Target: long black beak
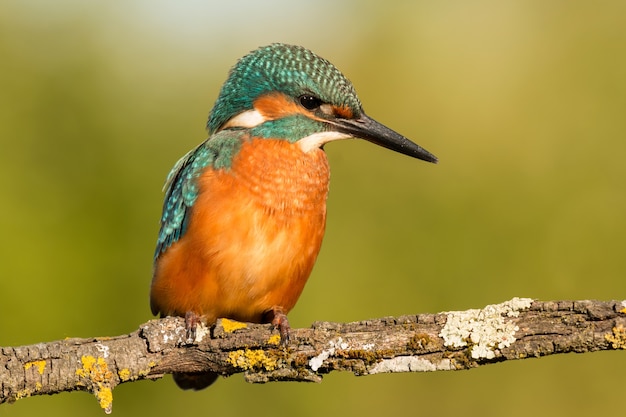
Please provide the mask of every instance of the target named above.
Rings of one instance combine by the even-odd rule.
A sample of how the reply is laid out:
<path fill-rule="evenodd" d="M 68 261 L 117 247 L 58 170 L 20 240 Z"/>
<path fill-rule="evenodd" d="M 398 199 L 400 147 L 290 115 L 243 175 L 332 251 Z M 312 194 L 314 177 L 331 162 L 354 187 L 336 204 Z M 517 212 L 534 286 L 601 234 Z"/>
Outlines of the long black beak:
<path fill-rule="evenodd" d="M 355 119 L 349 119 L 339 118 L 327 121 L 339 132 L 348 134 L 356 138 L 360 138 L 402 154 L 433 163 L 438 163 L 438 158 L 420 146 L 411 141 L 407 138 L 379 123 L 362 112 L 360 117 Z"/>

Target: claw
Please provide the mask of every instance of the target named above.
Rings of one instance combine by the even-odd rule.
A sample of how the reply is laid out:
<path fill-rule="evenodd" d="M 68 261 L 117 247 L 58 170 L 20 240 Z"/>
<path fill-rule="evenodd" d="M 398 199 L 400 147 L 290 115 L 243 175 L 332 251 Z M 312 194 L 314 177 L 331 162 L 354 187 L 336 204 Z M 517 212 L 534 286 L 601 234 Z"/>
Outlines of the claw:
<path fill-rule="evenodd" d="M 196 337 L 196 332 L 198 324 L 202 321 L 202 318 L 203 317 L 192 311 L 187 311 L 185 315 L 185 321 L 186 337 L 188 341 L 195 341 Z"/>
<path fill-rule="evenodd" d="M 289 343 L 290 335 L 290 327 L 288 319 L 282 307 L 276 306 L 271 309 L 265 313 L 265 322 L 269 322 L 278 330 L 281 337 L 281 343 L 284 347 Z"/>
<path fill-rule="evenodd" d="M 196 390 L 200 390 L 206 388 L 218 379 L 218 373 L 208 372 L 203 372 L 201 373 L 173 373 L 173 377 L 176 384 L 182 389 L 187 390 L 191 389 Z M 187 311 L 184 318 L 185 322 L 186 338 L 186 343 L 194 343 L 196 340 L 197 332 L 197 328 L 199 324 L 206 321 L 206 316 L 200 315 L 192 311 Z"/>

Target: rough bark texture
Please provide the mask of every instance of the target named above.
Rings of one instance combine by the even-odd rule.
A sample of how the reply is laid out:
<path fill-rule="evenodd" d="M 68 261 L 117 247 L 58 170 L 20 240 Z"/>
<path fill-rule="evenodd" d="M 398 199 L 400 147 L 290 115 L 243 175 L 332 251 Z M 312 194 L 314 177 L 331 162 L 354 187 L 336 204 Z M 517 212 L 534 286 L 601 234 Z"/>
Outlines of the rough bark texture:
<path fill-rule="evenodd" d="M 0 348 L 0 403 L 11 402 L 34 395 L 53 394 L 65 391 L 82 390 L 93 392 L 104 411 L 111 412 L 112 391 L 118 384 L 141 379 L 156 379 L 173 372 L 198 372 L 210 370 L 226 376 L 243 372 L 247 381 L 259 383 L 282 380 L 320 382 L 323 374 L 333 371 L 350 371 L 357 375 L 368 375 L 387 372 L 411 372 L 467 369 L 490 363 L 560 353 L 626 349 L 626 301 L 556 301 L 542 302 L 517 298 L 506 302 L 476 310 L 382 318 L 351 323 L 316 322 L 308 329 L 292 329 L 288 346 L 281 345 L 279 335 L 268 325 L 251 325 L 223 319 L 211 328 L 199 327 L 194 341 L 186 340 L 183 319 L 168 318 L 147 322 L 131 334 L 114 337 L 64 340 L 27 346 Z"/>

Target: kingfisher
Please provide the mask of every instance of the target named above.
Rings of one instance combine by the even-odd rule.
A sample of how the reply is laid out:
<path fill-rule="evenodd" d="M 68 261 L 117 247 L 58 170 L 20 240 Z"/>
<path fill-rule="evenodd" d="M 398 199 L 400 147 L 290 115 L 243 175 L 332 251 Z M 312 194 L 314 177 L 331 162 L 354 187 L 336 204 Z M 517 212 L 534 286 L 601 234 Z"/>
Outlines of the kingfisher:
<path fill-rule="evenodd" d="M 277 328 L 284 343 L 289 343 L 289 325 L 287 314 L 295 305 L 311 272 L 321 246 L 326 220 L 326 203 L 329 186 L 329 166 L 323 147 L 328 142 L 351 138 L 362 139 L 411 157 L 434 163 L 438 159 L 423 148 L 366 115 L 352 84 L 334 65 L 304 47 L 275 43 L 255 50 L 241 58 L 231 70 L 210 113 L 207 124 L 208 138 L 181 158 L 168 175 L 164 189 L 165 197 L 155 255 L 150 297 L 151 310 L 154 315 L 184 317 L 188 334 L 193 335 L 198 324 L 213 325 L 219 317 L 254 323 L 271 323 Z M 174 373 L 174 381 L 183 389 L 204 389 L 216 380 L 216 373 Z"/>

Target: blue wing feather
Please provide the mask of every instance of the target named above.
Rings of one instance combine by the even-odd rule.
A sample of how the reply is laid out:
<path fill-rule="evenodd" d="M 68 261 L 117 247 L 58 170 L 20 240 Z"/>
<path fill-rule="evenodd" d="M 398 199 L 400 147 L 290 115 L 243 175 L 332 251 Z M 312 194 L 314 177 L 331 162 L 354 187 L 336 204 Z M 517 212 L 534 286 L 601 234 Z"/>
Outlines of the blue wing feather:
<path fill-rule="evenodd" d="M 225 131 L 217 134 L 202 143 L 182 157 L 171 170 L 164 185 L 165 195 L 161 224 L 154 256 L 155 260 L 173 244 L 181 238 L 186 231 L 191 209 L 198 196 L 198 189 L 197 180 L 205 168 L 210 166 L 215 169 L 230 168 L 233 156 L 238 149 L 241 143 L 242 136 L 240 131 Z"/>

